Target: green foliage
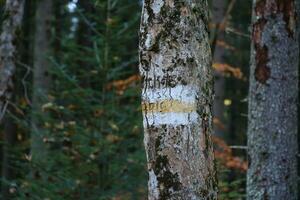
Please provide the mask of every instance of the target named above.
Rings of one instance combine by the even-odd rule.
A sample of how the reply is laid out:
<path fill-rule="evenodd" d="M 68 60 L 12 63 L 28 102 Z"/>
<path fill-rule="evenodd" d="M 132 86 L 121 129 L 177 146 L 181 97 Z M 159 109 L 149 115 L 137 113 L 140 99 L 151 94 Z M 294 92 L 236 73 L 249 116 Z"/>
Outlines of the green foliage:
<path fill-rule="evenodd" d="M 30 97 L 32 92 L 32 44 L 34 17 L 34 5 L 30 4 L 33 11 L 27 9 L 21 48 L 20 59 L 22 63 L 18 66 L 15 112 L 8 114 L 17 126 L 18 145 L 12 148 L 10 153 L 13 171 L 17 172 L 13 180 L 2 180 L 2 185 L 9 185 L 12 199 L 53 199 L 57 200 L 72 199 L 104 200 L 111 199 L 146 199 L 147 187 L 147 171 L 145 154 L 143 144 L 142 118 L 140 104 L 140 88 L 138 80 L 120 90 L 110 85 L 118 80 L 123 80 L 138 73 L 138 31 L 141 7 L 139 0 L 78 0 L 76 6 L 69 0 L 55 0 L 55 17 L 51 31 L 54 51 L 47 57 L 51 62 L 51 69 L 50 74 L 52 78 L 49 95 L 44 97 L 47 101 L 42 107 L 43 113 L 31 113 Z M 226 85 L 225 97 L 233 100 L 232 106 L 228 106 L 225 114 L 227 122 L 231 126 L 226 136 L 229 141 L 236 144 L 241 144 L 245 143 L 245 137 L 242 133 L 246 128 L 246 118 L 242 117 L 237 110 L 246 111 L 246 104 L 240 101 L 247 96 L 247 81 L 227 78 Z M 219 177 L 219 183 L 221 190 L 220 199 L 243 199 L 245 192 L 245 175 L 229 171 L 220 170 Z M 243 66 L 242 71 L 247 75 L 249 39 L 244 37 L 239 38 L 235 35 L 226 34 L 226 42 L 240 50 L 227 53 L 227 61 L 234 66 Z M 31 116 L 37 116 L 42 127 L 41 133 L 47 150 L 47 155 L 40 161 L 33 160 L 30 151 Z M 250 18 L 244 11 L 251 7 L 248 1 L 238 3 L 236 7 L 245 6 L 238 12 L 234 12 L 229 24 L 245 32 Z M 0 12 L 4 1 L 0 1 Z"/>
<path fill-rule="evenodd" d="M 138 83 L 133 84 L 121 95 L 113 88 L 106 87 L 115 80 L 124 79 L 131 75 L 136 74 L 138 69 L 137 48 L 140 5 L 138 1 L 113 1 L 102 1 L 78 2 L 73 12 L 69 10 L 67 4 L 62 5 L 61 14 L 64 19 L 57 19 L 62 26 L 59 31 L 54 29 L 55 36 L 59 41 L 60 47 L 56 48 L 54 54 L 49 56 L 51 63 L 52 88 L 46 98 L 48 103 L 42 106 L 43 113 L 32 113 L 40 118 L 38 123 L 42 125 L 42 134 L 45 146 L 47 146 L 47 154 L 43 160 L 31 160 L 29 151 L 30 145 L 29 141 L 22 143 L 23 149 L 27 149 L 27 159 L 22 159 L 24 153 L 17 158 L 19 162 L 18 168 L 22 174 L 15 180 L 16 186 L 15 199 L 22 199 L 98 199 L 111 199 L 118 196 L 128 196 L 128 199 L 140 199 L 145 196 L 146 190 L 147 173 L 145 163 L 145 156 L 142 138 L 140 99 L 140 88 Z M 30 122 L 24 122 L 21 118 L 23 135 L 31 132 Z M 25 105 L 23 109 L 29 118 L 30 107 Z"/>
<path fill-rule="evenodd" d="M 218 170 L 218 174 L 219 184 L 218 183 L 219 190 L 219 194 L 218 198 L 222 200 L 232 200 L 232 199 L 236 200 L 240 200 L 245 199 L 246 195 L 246 186 L 245 188 L 246 182 L 245 173 L 241 173 L 236 170 L 232 170 L 224 169 L 224 167 L 219 166 Z"/>
<path fill-rule="evenodd" d="M 236 1 L 231 14 L 231 18 L 229 24 L 229 28 L 225 37 L 225 40 L 227 43 L 235 48 L 235 50 L 227 51 L 226 56 L 226 62 L 236 67 L 240 68 L 244 75 L 244 79 L 237 79 L 233 77 L 227 78 L 226 81 L 225 93 L 226 99 L 232 99 L 232 105 L 227 108 L 225 112 L 225 115 L 227 119 L 226 124 L 230 125 L 227 135 L 226 139 L 232 143 L 242 145 L 246 145 L 247 114 L 248 105 L 246 100 L 248 93 L 248 77 L 249 71 L 250 49 L 250 35 L 251 13 L 251 8 L 252 0 L 246 0 L 242 2 Z"/>

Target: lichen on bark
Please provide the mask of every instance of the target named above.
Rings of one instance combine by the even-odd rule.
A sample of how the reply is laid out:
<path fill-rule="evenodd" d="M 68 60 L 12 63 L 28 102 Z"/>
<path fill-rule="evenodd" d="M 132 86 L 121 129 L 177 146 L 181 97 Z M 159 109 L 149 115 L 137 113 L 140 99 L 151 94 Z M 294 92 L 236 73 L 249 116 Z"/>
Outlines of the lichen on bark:
<path fill-rule="evenodd" d="M 149 176 L 149 199 L 153 200 L 160 199 L 217 199 L 217 194 L 214 159 L 210 136 L 212 129 L 212 79 L 211 56 L 208 33 L 208 8 L 206 0 L 201 1 L 191 0 L 178 1 L 172 0 L 144 0 L 140 37 L 140 71 L 142 78 L 142 103 L 145 133 L 144 141 L 147 155 Z"/>

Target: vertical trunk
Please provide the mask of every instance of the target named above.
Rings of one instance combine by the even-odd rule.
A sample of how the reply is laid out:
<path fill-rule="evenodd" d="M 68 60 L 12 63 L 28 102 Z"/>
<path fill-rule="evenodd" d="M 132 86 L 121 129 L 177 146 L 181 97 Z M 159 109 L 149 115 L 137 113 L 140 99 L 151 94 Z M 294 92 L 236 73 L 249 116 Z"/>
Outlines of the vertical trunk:
<path fill-rule="evenodd" d="M 182 1 L 168 0 L 144 0 L 140 37 L 140 70 L 143 81 L 142 101 L 145 135 L 144 139 L 148 163 L 149 180 L 148 184 L 149 194 L 149 199 L 217 199 L 214 159 L 211 140 L 212 124 L 212 95 L 213 85 L 212 80 L 211 53 L 208 32 L 208 7 L 206 1 L 186 0 Z"/>
<path fill-rule="evenodd" d="M 33 109 L 32 124 L 31 147 L 33 159 L 39 160 L 43 160 L 46 153 L 45 145 L 43 142 L 43 138 L 45 135 L 45 131 L 41 127 L 41 122 L 42 112 L 41 107 L 46 101 L 50 82 L 49 71 L 50 62 L 49 58 L 51 51 L 51 22 L 53 15 L 52 0 L 38 0 L 36 6 L 35 27 L 34 50 L 34 63 L 33 92 L 32 103 Z"/>
<path fill-rule="evenodd" d="M 2 32 L 0 36 L 0 122 L 4 115 L 9 101 L 11 100 L 13 86 L 12 79 L 15 73 L 16 67 L 15 63 L 16 57 L 15 55 L 16 51 L 15 41 L 17 37 L 17 30 L 21 27 L 22 17 L 23 19 L 24 1 L 22 0 L 7 0 L 5 7 L 5 18 L 2 25 Z M 10 147 L 12 147 L 15 141 L 15 126 L 13 122 L 7 117 L 4 124 L 4 134 L 3 138 L 4 142 L 3 149 L 2 172 L 2 176 L 3 180 L 10 180 L 13 175 L 11 167 L 10 151 Z M 2 196 L 5 200 L 9 198 L 8 193 L 8 188 L 6 184 L 2 184 Z"/>
<path fill-rule="evenodd" d="M 253 14 L 252 47 L 249 104 L 249 122 L 248 133 L 249 165 L 247 189 L 247 196 L 249 200 L 258 199 L 286 199 L 293 200 L 297 199 L 297 156 L 298 152 L 297 143 L 297 112 L 298 90 L 298 66 L 299 56 L 298 35 L 296 29 L 296 11 L 295 6 L 296 0 L 288 0 L 284 1 L 274 0 L 262 0 L 258 1 L 254 1 Z"/>
<path fill-rule="evenodd" d="M 214 72 L 215 81 L 214 82 L 214 88 L 215 96 L 213 106 L 213 114 L 220 122 L 224 123 L 224 99 L 225 83 L 225 79 L 221 72 Z M 215 33 L 216 37 L 215 40 L 224 40 L 224 30 L 221 30 L 217 27 L 221 27 L 224 17 L 225 17 L 226 3 L 224 0 L 213 0 L 212 3 L 213 14 L 212 21 L 215 25 L 217 28 Z M 224 63 L 225 49 L 222 47 L 217 46 L 215 41 L 214 53 L 213 56 L 213 61 L 217 63 Z M 224 130 L 217 126 L 215 126 L 214 129 L 214 134 L 221 136 L 224 134 Z"/>
<path fill-rule="evenodd" d="M 79 68 L 84 66 L 87 70 L 91 70 L 92 66 L 86 59 L 86 58 L 90 56 L 89 54 L 91 50 L 93 47 L 93 36 L 91 27 L 89 27 L 86 21 L 81 17 L 79 21 L 78 28 L 76 32 L 77 36 L 77 43 L 80 47 L 82 58 L 83 59 L 78 59 L 78 64 Z M 84 13 L 88 16 L 95 14 L 94 5 L 93 7 L 93 2 L 84 0 L 79 0 L 78 3 L 78 8 Z M 91 87 L 91 80 L 87 80 L 80 84 L 84 87 Z"/>
<path fill-rule="evenodd" d="M 77 34 L 78 40 L 78 44 L 83 47 L 86 48 L 86 47 L 91 48 L 93 44 L 92 41 L 92 31 L 91 29 L 83 19 L 82 18 L 79 22 L 79 24 Z M 82 13 L 83 12 L 87 14 L 90 15 L 95 13 L 94 10 L 93 2 L 84 0 L 79 0 L 78 3 L 79 9 L 82 9 Z"/>
<path fill-rule="evenodd" d="M 9 187 L 8 182 L 14 178 L 13 161 L 13 156 L 12 149 L 15 145 L 16 141 L 16 125 L 12 118 L 10 116 L 6 116 L 4 122 L 4 139 L 3 137 L 4 143 L 3 150 L 2 171 L 2 176 L 1 178 L 5 181 L 2 186 L 2 198 L 5 199 L 9 199 Z"/>
<path fill-rule="evenodd" d="M 59 57 L 61 48 L 62 32 L 64 25 L 64 20 L 63 11 L 64 7 L 67 3 L 66 4 L 66 0 L 61 0 L 59 1 L 55 1 L 53 7 L 53 12 L 55 16 L 55 35 L 55 39 L 53 42 L 53 49 L 55 57 L 58 60 L 61 58 Z"/>
<path fill-rule="evenodd" d="M 3 116 L 5 112 L 9 100 L 12 94 L 11 92 L 13 87 L 12 78 L 15 72 L 15 58 L 16 48 L 15 43 L 17 30 L 19 29 L 22 21 L 24 5 L 24 0 L 7 0 L 5 10 L 5 18 L 3 22 L 2 28 L 2 32 L 0 36 L 0 121 Z"/>

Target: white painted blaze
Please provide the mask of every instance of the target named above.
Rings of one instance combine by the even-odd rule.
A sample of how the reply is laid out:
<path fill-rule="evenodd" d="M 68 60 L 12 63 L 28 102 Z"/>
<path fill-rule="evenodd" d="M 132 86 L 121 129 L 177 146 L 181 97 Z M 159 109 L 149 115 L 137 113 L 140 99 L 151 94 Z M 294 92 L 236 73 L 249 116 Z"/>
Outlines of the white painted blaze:
<path fill-rule="evenodd" d="M 176 87 L 172 88 L 152 89 L 148 89 L 142 93 L 142 100 L 149 103 L 154 103 L 158 101 L 165 100 L 176 100 L 180 101 L 184 103 L 195 103 L 196 99 L 196 91 L 195 87 L 189 86 L 177 85 Z"/>
<path fill-rule="evenodd" d="M 152 103 L 157 103 L 163 101 L 177 101 L 183 104 L 192 104 L 196 105 L 196 89 L 192 86 L 188 86 L 178 85 L 174 88 L 152 89 L 148 89 L 143 92 L 142 97 L 143 102 Z M 159 125 L 165 124 L 180 125 L 184 125 L 192 123 L 197 122 L 198 118 L 199 118 L 198 114 L 196 110 L 189 112 L 155 112 L 151 111 L 147 112 L 144 112 L 143 117 L 144 126 Z"/>
<path fill-rule="evenodd" d="M 177 113 L 169 112 L 171 113 L 166 113 L 152 112 L 154 113 L 150 113 L 144 114 L 143 123 L 144 121 L 144 126 L 159 125 L 165 124 L 182 125 L 191 124 L 189 123 L 197 122 L 198 118 L 198 114 L 196 112 L 184 113 Z"/>

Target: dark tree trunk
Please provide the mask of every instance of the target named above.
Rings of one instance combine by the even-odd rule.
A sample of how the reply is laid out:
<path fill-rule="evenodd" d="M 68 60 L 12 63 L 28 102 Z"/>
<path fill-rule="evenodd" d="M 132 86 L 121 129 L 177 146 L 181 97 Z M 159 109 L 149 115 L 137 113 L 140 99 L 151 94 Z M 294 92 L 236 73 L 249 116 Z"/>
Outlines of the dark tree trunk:
<path fill-rule="evenodd" d="M 16 50 L 15 41 L 17 37 L 17 32 L 21 26 L 23 16 L 24 4 L 24 0 L 7 0 L 5 7 L 5 18 L 2 25 L 2 32 L 0 36 L 0 121 L 4 115 L 6 109 L 10 98 L 11 98 L 12 94 L 13 85 L 12 78 L 14 74 L 16 69 L 15 64 L 15 56 Z"/>
<path fill-rule="evenodd" d="M 258 200 L 262 199 L 275 200 L 285 199 L 292 200 L 297 200 L 297 185 L 298 180 L 297 169 L 297 156 L 298 152 L 297 135 L 297 115 L 298 89 L 298 70 L 299 56 L 298 33 L 296 26 L 297 22 L 295 0 L 288 0 L 284 1 L 274 0 L 261 0 L 259 1 L 254 1 L 253 12 L 252 49 L 249 100 L 249 121 L 248 134 L 249 164 L 247 190 L 247 198 L 250 200 Z"/>
<path fill-rule="evenodd" d="M 5 6 L 5 18 L 2 24 L 2 32 L 0 36 L 0 122 L 4 115 L 6 110 L 9 106 L 9 101 L 11 101 L 11 97 L 13 94 L 13 77 L 15 73 L 16 69 L 16 44 L 17 34 L 18 30 L 20 30 L 22 22 L 24 7 L 24 0 L 7 0 Z M 13 178 L 12 161 L 10 152 L 16 140 L 16 127 L 14 123 L 10 117 L 6 115 L 4 123 L 3 138 L 4 143 L 3 147 L 2 170 L 2 180 L 6 181 L 2 183 L 2 195 L 3 199 L 9 199 L 9 195 L 7 182 Z"/>
<path fill-rule="evenodd" d="M 35 27 L 34 48 L 34 52 L 33 89 L 32 105 L 33 111 L 32 120 L 31 143 L 31 151 L 33 160 L 38 161 L 45 161 L 46 150 L 46 146 L 42 139 L 46 136 L 41 123 L 42 119 L 45 115 L 42 111 L 42 105 L 47 102 L 49 86 L 50 86 L 51 80 L 49 73 L 50 61 L 50 56 L 52 52 L 51 45 L 51 39 L 53 40 L 51 33 L 51 26 L 53 18 L 53 0 L 39 0 L 36 5 Z"/>
<path fill-rule="evenodd" d="M 15 175 L 13 167 L 13 155 L 14 155 L 13 151 L 17 140 L 16 125 L 13 119 L 8 115 L 5 116 L 4 125 L 4 136 L 3 140 L 4 142 L 3 149 L 2 170 L 2 177 L 1 177 L 4 181 L 2 184 L 2 197 L 7 200 L 10 199 L 9 186 L 9 181 L 16 177 L 15 176 Z M 13 113 L 11 108 L 11 111 L 12 115 Z"/>
<path fill-rule="evenodd" d="M 224 100 L 225 82 L 225 78 L 222 73 L 215 71 L 214 74 L 214 88 L 215 96 L 213 106 L 213 116 L 219 120 L 223 125 L 224 123 Z M 224 30 L 221 29 L 222 23 L 225 16 L 226 8 L 226 1 L 222 0 L 213 0 L 212 3 L 213 14 L 212 21 L 216 27 L 215 38 L 214 40 L 224 40 Z M 214 42 L 215 48 L 214 46 L 213 62 L 220 63 L 224 63 L 225 50 L 222 46 L 218 46 L 216 42 Z M 224 130 L 217 126 L 214 126 L 214 133 L 218 136 L 224 136 Z"/>

